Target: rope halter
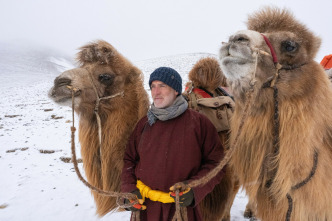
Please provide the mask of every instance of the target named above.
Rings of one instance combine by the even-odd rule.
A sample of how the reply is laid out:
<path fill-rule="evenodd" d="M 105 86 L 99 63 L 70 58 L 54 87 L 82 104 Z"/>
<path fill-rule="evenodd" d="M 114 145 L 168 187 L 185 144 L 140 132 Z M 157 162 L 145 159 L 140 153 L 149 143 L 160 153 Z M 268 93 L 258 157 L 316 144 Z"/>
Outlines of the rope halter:
<path fill-rule="evenodd" d="M 256 75 L 258 62 L 258 55 L 261 54 L 269 56 L 272 56 L 272 58 L 274 65 L 276 69 L 276 72 L 272 79 L 263 84 L 263 87 L 266 87 L 268 82 L 270 82 L 270 83 L 269 87 L 273 88 L 279 75 L 279 71 L 282 67 L 278 61 L 278 59 L 274 49 L 272 45 L 267 37 L 261 33 L 265 42 L 269 48 L 271 54 L 270 54 L 267 52 L 258 48 L 252 48 L 252 49 L 254 52 L 253 56 L 255 57 L 255 63 L 254 70 L 252 74 L 252 77 L 249 83 L 250 87 L 249 91 L 253 91 L 254 89 L 254 87 L 257 81 L 256 79 Z"/>
<path fill-rule="evenodd" d="M 94 112 L 96 116 L 98 127 L 99 148 L 100 152 L 100 158 L 102 155 L 102 135 L 101 124 L 101 120 L 98 112 L 101 100 L 105 100 L 114 98 L 118 96 L 124 97 L 124 91 L 119 92 L 113 95 L 108 96 L 104 97 L 100 97 L 98 93 L 97 88 L 95 84 L 91 75 L 90 71 L 86 70 L 88 71 L 88 75 L 96 96 L 96 101 L 95 105 Z"/>
<path fill-rule="evenodd" d="M 78 165 L 75 148 L 75 130 L 76 132 L 74 117 L 74 105 L 75 107 L 74 101 L 75 93 L 81 89 L 75 88 L 72 86 L 67 86 L 72 92 L 72 116 L 71 139 L 71 144 L 72 160 L 76 174 L 83 184 L 89 188 L 93 191 L 99 194 L 105 196 L 118 198 L 116 202 L 119 208 L 129 208 L 135 204 L 139 203 L 137 198 L 135 194 L 129 193 L 123 193 L 111 191 L 105 191 L 89 183 L 82 175 L 79 170 Z M 110 96 L 104 97 L 99 97 L 96 87 L 89 72 L 88 71 L 89 75 L 88 75 L 93 87 L 97 98 L 95 107 L 94 111 L 97 117 L 99 138 L 100 150 L 101 155 L 101 125 L 100 118 L 98 112 L 100 100 L 106 99 L 110 99 L 121 95 L 123 97 L 125 92 L 121 92 Z M 123 199 L 132 199 L 131 203 L 127 204 L 124 204 Z M 139 221 L 139 212 L 135 212 L 135 216 L 137 221 Z"/>
<path fill-rule="evenodd" d="M 268 39 L 265 35 L 261 34 L 263 37 L 270 50 L 276 70 L 276 72 L 272 80 L 267 82 L 263 84 L 263 87 L 268 87 L 267 83 L 271 82 L 269 86 L 270 87 L 274 89 L 274 95 L 273 93 L 274 101 L 274 107 L 275 111 L 274 116 L 274 138 L 273 142 L 274 150 L 274 154 L 279 154 L 280 145 L 279 134 L 279 112 L 278 103 L 279 105 L 278 96 L 278 89 L 275 84 L 276 84 L 277 79 L 279 76 L 279 70 L 283 68 L 281 64 L 278 61 L 278 59 L 274 49 L 272 45 Z M 313 166 L 310 173 L 309 174 L 306 178 L 297 184 L 291 187 L 291 191 L 297 190 L 298 189 L 306 184 L 311 180 L 315 173 L 317 168 L 318 160 L 318 153 L 315 149 L 313 159 Z M 286 196 L 288 203 L 288 211 L 287 209 L 285 220 L 288 221 L 291 219 L 291 216 L 293 208 L 293 200 L 290 193 L 287 193 Z M 266 183 L 268 188 L 272 183 L 274 178 L 273 176 L 270 180 Z M 305 65 L 303 64 L 298 67 Z"/>
<path fill-rule="evenodd" d="M 274 49 L 271 43 L 267 37 L 263 34 L 261 32 L 261 34 L 263 37 L 265 42 L 269 48 L 271 53 L 274 65 L 276 69 L 276 72 L 272 80 L 271 81 L 270 87 L 272 87 L 273 88 L 279 75 L 279 71 L 282 67 L 280 63 L 279 64 L 278 59 Z"/>

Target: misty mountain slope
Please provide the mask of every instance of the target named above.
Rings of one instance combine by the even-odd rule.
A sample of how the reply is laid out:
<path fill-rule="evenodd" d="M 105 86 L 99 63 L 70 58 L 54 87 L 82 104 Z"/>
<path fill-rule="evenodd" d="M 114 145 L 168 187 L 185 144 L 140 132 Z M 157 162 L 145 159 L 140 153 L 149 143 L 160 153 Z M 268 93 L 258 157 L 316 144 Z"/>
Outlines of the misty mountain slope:
<path fill-rule="evenodd" d="M 72 59 L 66 56 L 64 56 L 60 53 L 46 48 L 36 47 L 31 46 L 27 45 L 17 44 L 18 45 L 0 43 L 0 73 L 2 81 L 1 87 L 20 86 L 31 84 L 42 81 L 47 81 L 54 76 L 63 71 L 69 68 L 73 68 L 74 63 Z"/>
<path fill-rule="evenodd" d="M 14 50 L 8 49 L 0 51 L 0 76 L 3 81 L 0 88 L 0 143 L 0 165 L 2 178 L 0 180 L 0 221 L 19 221 L 32 220 L 36 221 L 83 220 L 89 221 L 112 220 L 118 221 L 129 220 L 130 212 L 111 213 L 102 218 L 98 218 L 95 213 L 95 205 L 89 189 L 82 184 L 75 173 L 72 164 L 67 162 L 71 158 L 70 145 L 70 128 L 72 124 L 72 113 L 70 107 L 62 107 L 54 103 L 48 98 L 47 93 L 53 83 L 54 78 L 63 71 L 75 67 L 71 60 L 60 54 L 45 50 L 37 50 L 31 51 L 19 48 Z M 134 62 L 144 73 L 146 90 L 150 72 L 160 66 L 170 66 L 178 70 L 186 83 L 188 72 L 196 61 L 202 57 L 214 56 L 210 54 L 198 53 L 172 56 L 142 61 Z M 237 197 L 232 210 L 232 220 L 237 221 L 245 220 L 242 216 L 247 200 L 242 191 Z M 80 158 L 80 148 L 76 134 L 76 147 L 77 157 Z M 78 128 L 78 119 L 76 115 L 75 124 Z M 79 167 L 84 176 L 81 162 Z"/>

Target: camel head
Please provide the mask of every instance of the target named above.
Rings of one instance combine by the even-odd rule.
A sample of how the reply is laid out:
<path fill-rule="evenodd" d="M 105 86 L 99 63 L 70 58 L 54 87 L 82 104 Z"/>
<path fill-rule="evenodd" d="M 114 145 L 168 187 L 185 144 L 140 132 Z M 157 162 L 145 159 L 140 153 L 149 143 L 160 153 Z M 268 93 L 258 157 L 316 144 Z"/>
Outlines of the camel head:
<path fill-rule="evenodd" d="M 249 17 L 247 24 L 248 30 L 239 31 L 230 37 L 228 42 L 222 45 L 219 56 L 222 70 L 229 82 L 231 88 L 235 97 L 243 97 L 243 94 L 249 89 L 251 84 L 255 82 L 257 87 L 260 88 L 267 82 L 272 80 L 276 72 L 276 65 L 272 55 L 274 54 L 281 67 L 279 75 L 280 81 L 286 85 L 290 82 L 301 81 L 303 70 L 309 65 L 317 66 L 317 63 L 313 64 L 313 60 L 319 48 L 321 42 L 320 39 L 310 32 L 304 25 L 297 21 L 289 11 L 276 8 L 267 7 L 255 13 Z M 273 47 L 268 47 L 269 43 Z M 275 53 L 271 53 L 273 49 Z M 263 38 L 266 37 L 267 41 Z"/>
<path fill-rule="evenodd" d="M 57 103 L 65 105 L 71 104 L 72 93 L 72 89 L 75 89 L 75 110 L 78 114 L 87 113 L 93 114 L 93 109 L 97 99 L 96 93 L 98 93 L 98 97 L 107 97 L 124 91 L 125 87 L 129 88 L 130 83 L 141 80 L 141 71 L 135 67 L 125 58 L 111 45 L 104 41 L 100 40 L 81 47 L 76 59 L 79 63 L 79 67 L 64 72 L 54 80 L 54 84 L 49 93 L 50 97 Z M 112 99 L 105 101 L 101 100 L 100 104 L 103 108 L 101 109 L 110 109 L 115 108 L 115 105 L 112 106 Z M 118 104 L 116 107 L 121 108 Z"/>
<path fill-rule="evenodd" d="M 149 105 L 149 97 L 144 89 L 142 72 L 116 50 L 113 46 L 106 42 L 100 40 L 81 47 L 77 57 L 79 67 L 62 73 L 54 81 L 54 85 L 49 92 L 49 95 L 53 100 L 61 105 L 71 104 L 73 88 L 74 90 L 74 110 L 79 116 L 79 138 L 84 168 L 87 179 L 90 184 L 98 188 L 108 191 L 114 191 L 118 192 L 120 187 L 120 176 L 123 165 L 123 158 L 125 149 L 128 139 L 138 120 L 146 115 Z M 92 192 L 96 203 L 97 210 L 97 214 L 102 216 L 118 207 L 116 198 L 106 197 L 95 192 Z M 97 121 L 100 117 L 101 126 L 99 128 Z M 99 108 L 95 117 L 95 107 Z"/>
<path fill-rule="evenodd" d="M 188 77 L 190 81 L 192 81 L 193 85 L 198 88 L 203 88 L 211 92 L 215 90 L 217 87 L 222 86 L 227 86 L 226 79 L 221 70 L 219 63 L 217 59 L 210 57 L 206 57 L 208 58 L 203 58 L 198 61 L 193 67 L 190 71 Z"/>

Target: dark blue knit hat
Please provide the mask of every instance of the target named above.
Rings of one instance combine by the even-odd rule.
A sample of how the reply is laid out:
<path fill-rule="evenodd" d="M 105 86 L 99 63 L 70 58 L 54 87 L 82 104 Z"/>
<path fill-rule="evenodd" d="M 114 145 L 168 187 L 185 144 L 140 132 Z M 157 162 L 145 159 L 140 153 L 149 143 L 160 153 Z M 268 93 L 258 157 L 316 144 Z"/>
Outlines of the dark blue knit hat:
<path fill-rule="evenodd" d="M 156 80 L 158 80 L 166 84 L 171 87 L 176 91 L 177 91 L 179 95 L 181 94 L 182 90 L 182 79 L 178 72 L 175 70 L 169 67 L 160 67 L 155 70 L 155 72 L 154 70 L 150 76 L 149 83 L 150 89 L 151 87 L 151 83 Z"/>

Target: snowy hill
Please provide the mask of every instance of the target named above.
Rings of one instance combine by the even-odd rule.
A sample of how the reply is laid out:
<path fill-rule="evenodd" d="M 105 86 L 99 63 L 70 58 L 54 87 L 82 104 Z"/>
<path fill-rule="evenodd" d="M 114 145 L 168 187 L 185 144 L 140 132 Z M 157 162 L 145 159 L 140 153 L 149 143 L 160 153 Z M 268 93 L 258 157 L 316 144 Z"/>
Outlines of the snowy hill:
<path fill-rule="evenodd" d="M 50 221 L 77 220 L 87 221 L 96 220 L 129 220 L 130 212 L 108 214 L 102 218 L 96 217 L 94 202 L 89 190 L 78 180 L 71 163 L 66 163 L 66 159 L 71 158 L 70 144 L 71 109 L 67 107 L 61 107 L 52 102 L 46 95 L 52 85 L 54 78 L 63 71 L 74 67 L 72 60 L 59 53 L 42 48 L 37 50 L 28 48 L 0 45 L 0 76 L 2 80 L 0 90 L 1 95 L 0 100 L 1 105 L 0 114 L 0 166 L 1 170 L 0 189 L 0 221 L 20 221 L 31 220 L 38 221 L 46 220 Z M 149 74 L 156 68 L 160 66 L 170 66 L 177 69 L 186 82 L 188 72 L 196 61 L 202 57 L 217 55 L 198 53 L 196 54 L 186 54 L 134 62 L 143 72 L 145 76 L 145 83 L 146 89 Z M 242 216 L 247 200 L 243 193 L 239 193 L 232 208 L 232 220 L 237 221 L 245 220 Z M 78 145 L 77 150 L 78 156 L 80 151 Z M 81 163 L 79 168 L 83 171 Z"/>
<path fill-rule="evenodd" d="M 64 56 L 58 52 L 46 48 L 34 47 L 29 45 L 15 44 L 17 45 L 0 43 L 0 65 L 1 77 L 3 82 L 1 87 L 16 86 L 20 86 L 34 83 L 40 81 L 47 81 L 50 77 L 54 76 L 70 67 L 73 67 L 73 60 L 68 57 Z"/>

